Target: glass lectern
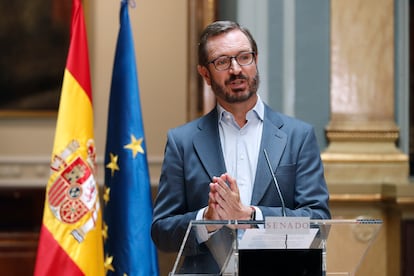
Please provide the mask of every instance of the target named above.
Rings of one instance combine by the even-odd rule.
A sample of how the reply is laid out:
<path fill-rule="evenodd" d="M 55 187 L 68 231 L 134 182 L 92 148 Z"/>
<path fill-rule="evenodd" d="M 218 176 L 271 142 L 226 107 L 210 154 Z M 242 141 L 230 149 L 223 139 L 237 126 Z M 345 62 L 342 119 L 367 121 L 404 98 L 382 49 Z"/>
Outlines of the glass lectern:
<path fill-rule="evenodd" d="M 278 275 L 337 276 L 350 276 L 355 274 L 368 249 L 374 241 L 382 224 L 382 220 L 364 220 L 360 219 L 350 220 L 311 220 L 304 218 L 292 218 L 288 221 L 282 220 L 287 218 L 272 217 L 263 221 L 192 221 L 189 225 L 172 270 L 169 276 L 212 275 L 234 276 L 257 275 Z M 206 234 L 205 227 L 213 227 L 214 231 Z"/>

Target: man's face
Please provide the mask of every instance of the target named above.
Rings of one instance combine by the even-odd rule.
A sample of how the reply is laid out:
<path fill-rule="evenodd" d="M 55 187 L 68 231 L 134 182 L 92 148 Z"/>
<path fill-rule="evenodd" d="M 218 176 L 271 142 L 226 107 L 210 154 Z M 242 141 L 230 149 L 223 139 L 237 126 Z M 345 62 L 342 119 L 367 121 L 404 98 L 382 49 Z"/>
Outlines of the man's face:
<path fill-rule="evenodd" d="M 258 57 L 255 54 L 254 60 L 250 65 L 240 66 L 235 59 L 231 59 L 231 65 L 229 69 L 221 71 L 216 70 L 213 64 L 208 64 L 206 68 L 199 68 L 200 73 L 211 87 L 216 96 L 219 103 L 238 103 L 246 101 L 257 92 L 259 79 L 256 62 Z M 213 60 L 221 56 L 235 56 L 242 52 L 250 52 L 252 51 L 250 43 L 245 34 L 238 30 L 233 30 L 233 31 L 210 38 L 207 44 L 207 48 L 209 61 Z"/>

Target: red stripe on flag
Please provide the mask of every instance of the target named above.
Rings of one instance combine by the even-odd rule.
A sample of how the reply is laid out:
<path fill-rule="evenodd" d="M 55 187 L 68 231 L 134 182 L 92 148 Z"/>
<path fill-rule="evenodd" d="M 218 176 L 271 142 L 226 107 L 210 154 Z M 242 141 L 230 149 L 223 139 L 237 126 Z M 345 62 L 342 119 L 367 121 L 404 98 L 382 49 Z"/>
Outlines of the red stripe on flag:
<path fill-rule="evenodd" d="M 34 276 L 54 275 L 65 276 L 83 276 L 84 274 L 61 247 L 48 230 L 44 225 L 42 225 L 40 234 L 41 238 L 41 242 L 39 244 L 37 254 L 37 259 L 34 274 Z"/>
<path fill-rule="evenodd" d="M 49 194 L 49 201 L 52 206 L 56 206 L 60 204 L 65 198 L 66 196 L 66 191 L 70 185 L 61 179 L 58 179 L 53 185 L 50 189 Z"/>
<path fill-rule="evenodd" d="M 84 20 L 83 13 L 83 9 L 80 1 L 73 1 L 72 24 L 72 30 L 76 29 L 76 31 L 71 33 L 71 46 L 69 50 L 66 67 L 71 73 L 78 82 L 85 92 L 92 103 L 92 97 L 90 77 L 89 63 L 89 59 L 87 37 Z M 77 15 L 76 13 L 81 13 L 81 15 Z"/>

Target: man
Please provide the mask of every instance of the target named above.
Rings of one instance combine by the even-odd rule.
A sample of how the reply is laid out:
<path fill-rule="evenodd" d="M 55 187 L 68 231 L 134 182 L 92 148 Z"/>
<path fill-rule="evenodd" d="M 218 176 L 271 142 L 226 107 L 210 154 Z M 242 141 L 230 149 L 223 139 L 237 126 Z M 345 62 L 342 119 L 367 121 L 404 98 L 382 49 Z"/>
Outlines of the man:
<path fill-rule="evenodd" d="M 168 134 L 158 193 L 155 203 L 152 227 L 152 237 L 158 248 L 167 251 L 178 251 L 190 220 L 260 220 L 268 216 L 302 216 L 318 219 L 330 219 L 328 203 L 329 197 L 318 146 L 313 128 L 308 124 L 273 111 L 258 97 L 259 75 L 257 67 L 258 53 L 256 42 L 248 30 L 233 22 L 219 21 L 209 25 L 201 35 L 198 52 L 199 56 L 198 72 L 211 87 L 217 100 L 217 107 L 207 115 L 169 131 Z M 216 228 L 203 229 L 193 240 L 193 252 L 187 253 L 195 256 L 194 262 L 208 262 L 208 251 L 205 247 L 204 241 L 215 235 Z M 274 182 L 267 161 L 267 156 L 273 168 L 278 186 Z M 199 269 L 204 264 L 197 264 Z"/>

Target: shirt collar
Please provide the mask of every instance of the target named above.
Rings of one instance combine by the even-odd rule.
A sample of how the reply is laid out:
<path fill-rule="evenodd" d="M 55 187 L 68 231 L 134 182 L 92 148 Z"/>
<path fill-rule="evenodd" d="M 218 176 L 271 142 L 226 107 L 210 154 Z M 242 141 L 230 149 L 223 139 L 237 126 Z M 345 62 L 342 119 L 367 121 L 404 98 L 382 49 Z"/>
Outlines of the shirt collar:
<path fill-rule="evenodd" d="M 256 114 L 257 118 L 263 121 L 264 117 L 264 104 L 259 95 L 258 96 L 257 101 L 255 105 L 246 115 L 246 117 L 250 117 L 249 114 Z M 225 115 L 231 113 L 227 111 L 218 103 L 217 103 L 218 121 L 220 122 Z"/>

